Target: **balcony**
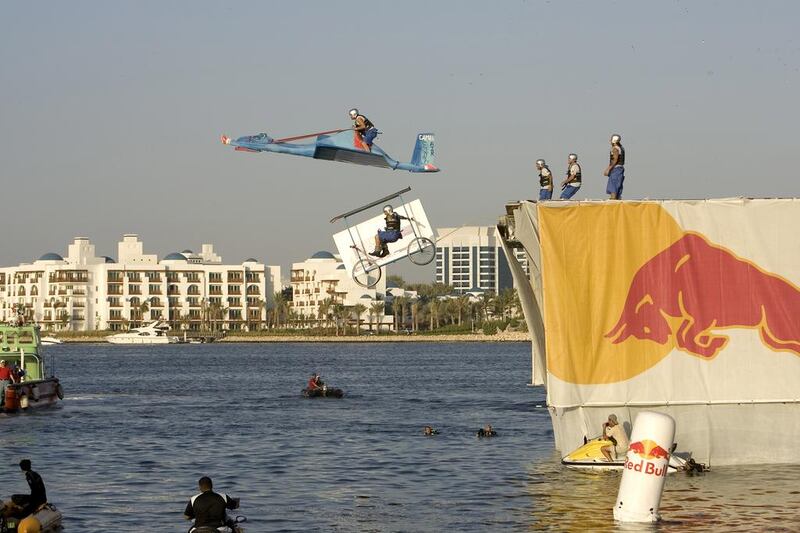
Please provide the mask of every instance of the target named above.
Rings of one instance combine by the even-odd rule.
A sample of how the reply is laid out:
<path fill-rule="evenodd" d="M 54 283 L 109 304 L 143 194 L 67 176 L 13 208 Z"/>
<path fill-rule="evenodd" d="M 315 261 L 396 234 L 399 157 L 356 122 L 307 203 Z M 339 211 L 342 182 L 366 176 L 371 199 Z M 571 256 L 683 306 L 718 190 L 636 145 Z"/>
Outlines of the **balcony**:
<path fill-rule="evenodd" d="M 148 276 L 148 281 L 151 283 L 161 283 L 162 281 L 162 277 L 159 275 L 150 275 L 152 276 Z"/>
<path fill-rule="evenodd" d="M 241 286 L 231 285 L 229 286 L 228 287 L 228 294 L 235 295 L 240 295 L 241 293 Z"/>
<path fill-rule="evenodd" d="M 243 281 L 243 275 L 241 274 L 228 273 L 227 280 L 230 283 L 242 283 Z"/>
<path fill-rule="evenodd" d="M 121 286 L 109 286 L 108 289 L 108 294 L 113 295 L 121 295 L 123 294 Z"/>
<path fill-rule="evenodd" d="M 191 283 L 198 283 L 201 281 L 199 276 L 197 275 L 187 275 L 186 280 L 186 282 Z"/>
<path fill-rule="evenodd" d="M 170 295 L 178 295 L 180 294 L 180 290 L 176 287 L 170 287 L 168 290 L 167 294 Z"/>
<path fill-rule="evenodd" d="M 142 294 L 141 289 L 139 286 L 131 285 L 129 285 L 128 290 L 129 294 L 132 295 L 140 295 Z"/>

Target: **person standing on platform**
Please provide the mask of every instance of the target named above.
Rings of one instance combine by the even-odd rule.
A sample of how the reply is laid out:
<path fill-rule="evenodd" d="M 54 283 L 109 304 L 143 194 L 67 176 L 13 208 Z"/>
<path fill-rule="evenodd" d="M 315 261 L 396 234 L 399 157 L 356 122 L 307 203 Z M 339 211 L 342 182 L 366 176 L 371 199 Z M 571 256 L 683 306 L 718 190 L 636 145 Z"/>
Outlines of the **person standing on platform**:
<path fill-rule="evenodd" d="M 551 172 L 544 159 L 538 159 L 536 162 L 536 167 L 539 172 L 539 185 L 540 183 L 539 198 L 540 201 L 552 199 L 553 187 L 553 181 Z"/>
<path fill-rule="evenodd" d="M 560 198 L 564 200 L 572 198 L 580 188 L 582 184 L 582 177 L 580 164 L 578 162 L 578 155 L 572 152 L 568 157 L 568 162 L 565 180 L 561 183 L 562 191 Z"/>
<path fill-rule="evenodd" d="M 608 177 L 606 192 L 610 195 L 608 199 L 621 199 L 625 174 L 625 152 L 624 148 L 621 144 L 621 136 L 618 134 L 612 134 L 610 141 L 611 145 L 609 165 L 604 172 L 604 176 Z"/>

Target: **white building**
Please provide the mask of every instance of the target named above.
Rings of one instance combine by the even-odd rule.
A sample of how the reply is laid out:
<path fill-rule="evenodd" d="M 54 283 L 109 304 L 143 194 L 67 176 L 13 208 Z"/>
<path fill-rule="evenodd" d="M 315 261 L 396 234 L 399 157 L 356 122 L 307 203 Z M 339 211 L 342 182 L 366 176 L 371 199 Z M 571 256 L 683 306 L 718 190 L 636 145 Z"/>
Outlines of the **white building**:
<path fill-rule="evenodd" d="M 437 236 L 436 265 L 435 282 L 453 286 L 456 293 L 466 293 L 478 289 L 499 293 L 502 289 L 514 287 L 514 282 L 507 259 L 496 234 L 496 228 L 492 226 L 467 226 L 458 228 L 440 228 L 436 230 Z M 524 249 L 514 249 L 514 253 L 524 270 L 529 275 L 528 259 Z"/>
<path fill-rule="evenodd" d="M 315 322 L 320 325 L 327 320 L 320 313 L 320 306 L 327 298 L 333 303 L 351 307 L 361 303 L 367 309 L 360 316 L 365 324 L 371 321 L 376 324 L 392 324 L 392 318 L 384 315 L 385 309 L 381 304 L 385 301 L 386 287 L 386 271 L 375 287 L 368 289 L 360 286 L 348 275 L 343 262 L 335 255 L 326 251 L 319 251 L 304 261 L 292 264 L 290 280 L 293 298 L 289 308 L 296 313 L 298 317 L 305 318 L 310 326 Z"/>
<path fill-rule="evenodd" d="M 54 253 L 46 253 L 33 263 L 0 268 L 0 320 L 8 320 L 18 312 L 48 329 L 69 329 L 79 331 L 106 329 L 116 330 L 152 320 L 161 319 L 169 321 L 174 329 L 199 330 L 213 322 L 215 328 L 235 330 L 258 329 L 265 324 L 265 307 L 272 303 L 274 292 L 280 290 L 280 267 L 266 265 L 252 258 L 240 264 L 223 264 L 221 257 L 214 252 L 212 244 L 203 244 L 199 254 L 189 250 L 169 254 L 160 261 L 155 254 L 145 254 L 137 235 L 129 234 L 118 243 L 117 262 L 107 256 L 98 256 L 88 238 L 78 237 L 69 245 L 66 258 Z"/>

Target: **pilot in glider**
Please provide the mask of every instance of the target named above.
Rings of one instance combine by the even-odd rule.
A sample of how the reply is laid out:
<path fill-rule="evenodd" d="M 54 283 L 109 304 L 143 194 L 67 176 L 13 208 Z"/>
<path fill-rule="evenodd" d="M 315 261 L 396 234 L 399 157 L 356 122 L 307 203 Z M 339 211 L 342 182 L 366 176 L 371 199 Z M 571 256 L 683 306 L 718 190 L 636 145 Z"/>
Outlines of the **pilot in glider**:
<path fill-rule="evenodd" d="M 234 146 L 236 151 L 255 152 L 275 152 L 314 158 L 323 160 L 336 161 L 396 170 L 406 170 L 412 172 L 438 172 L 439 170 L 434 164 L 434 133 L 418 133 L 410 163 L 396 161 L 373 142 L 379 132 L 371 122 L 356 109 L 351 109 L 350 115 L 354 122 L 353 128 L 333 130 L 279 139 L 274 139 L 265 133 L 240 137 L 234 140 L 224 135 L 220 136 L 223 144 Z M 293 143 L 298 140 L 314 138 L 313 143 Z"/>

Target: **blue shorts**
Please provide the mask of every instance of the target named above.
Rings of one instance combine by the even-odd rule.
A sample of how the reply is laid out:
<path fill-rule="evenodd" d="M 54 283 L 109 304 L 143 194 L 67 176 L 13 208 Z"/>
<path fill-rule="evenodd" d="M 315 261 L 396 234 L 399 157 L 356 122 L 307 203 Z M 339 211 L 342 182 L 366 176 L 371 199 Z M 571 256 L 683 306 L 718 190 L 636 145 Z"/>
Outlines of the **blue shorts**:
<path fill-rule="evenodd" d="M 607 194 L 615 194 L 617 199 L 620 199 L 623 191 L 624 175 L 624 166 L 614 166 L 609 173 L 606 191 Z"/>
<path fill-rule="evenodd" d="M 564 200 L 572 198 L 577 192 L 580 188 L 580 186 L 575 186 L 567 185 L 563 190 L 561 194 L 560 199 Z"/>
<path fill-rule="evenodd" d="M 539 195 L 539 199 L 540 201 L 545 200 L 550 200 L 552 197 L 552 189 L 540 189 Z"/>
<path fill-rule="evenodd" d="M 378 230 L 378 234 L 379 240 L 383 243 L 393 243 L 402 238 L 401 232 L 397 230 Z"/>
<path fill-rule="evenodd" d="M 378 130 L 373 127 L 366 131 L 363 135 L 363 139 L 364 143 L 368 146 L 372 146 L 373 142 L 378 134 Z"/>

